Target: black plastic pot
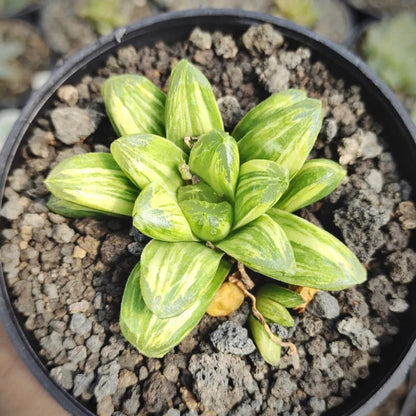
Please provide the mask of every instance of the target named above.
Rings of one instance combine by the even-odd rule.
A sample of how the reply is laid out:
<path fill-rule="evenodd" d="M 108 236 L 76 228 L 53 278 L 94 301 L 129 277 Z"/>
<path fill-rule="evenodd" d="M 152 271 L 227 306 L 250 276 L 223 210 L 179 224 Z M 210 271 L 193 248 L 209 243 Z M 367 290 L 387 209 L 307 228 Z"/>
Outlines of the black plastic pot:
<path fill-rule="evenodd" d="M 394 138 L 394 142 L 390 142 L 391 150 L 401 168 L 401 174 L 416 188 L 416 129 L 402 105 L 396 97 L 374 73 L 358 58 L 342 47 L 292 23 L 266 15 L 236 10 L 200 10 L 166 14 L 144 20 L 125 29 L 120 29 L 111 35 L 101 39 L 68 61 L 54 73 L 46 85 L 32 96 L 13 129 L 0 156 L 0 191 L 2 196 L 8 174 L 19 146 L 25 140 L 34 120 L 43 108 L 50 106 L 57 88 L 65 83 L 74 82 L 104 64 L 107 57 L 115 52 L 117 48 L 132 44 L 137 47 L 150 45 L 159 40 L 170 42 L 185 39 L 196 25 L 205 30 L 217 30 L 241 34 L 251 25 L 269 23 L 282 32 L 291 46 L 304 45 L 312 50 L 314 59 L 322 60 L 334 74 L 343 79 L 348 83 L 361 86 L 363 98 L 366 103 L 368 112 L 383 125 L 386 138 Z M 334 411 L 326 414 L 340 416 L 355 415 L 366 415 L 380 403 L 404 378 L 416 355 L 416 301 L 403 317 L 400 332 L 395 338 L 394 343 L 383 350 L 381 363 L 373 367 L 369 378 L 361 382 L 353 395 Z M 2 274 L 0 282 L 1 291 L 0 300 L 0 315 L 6 329 L 19 354 L 38 380 L 61 405 L 73 415 L 92 415 L 92 413 L 67 392 L 60 388 L 50 377 L 47 369 L 38 356 L 19 321 L 13 307 Z M 414 284 L 410 289 L 409 299 L 416 299 L 416 288 Z"/>

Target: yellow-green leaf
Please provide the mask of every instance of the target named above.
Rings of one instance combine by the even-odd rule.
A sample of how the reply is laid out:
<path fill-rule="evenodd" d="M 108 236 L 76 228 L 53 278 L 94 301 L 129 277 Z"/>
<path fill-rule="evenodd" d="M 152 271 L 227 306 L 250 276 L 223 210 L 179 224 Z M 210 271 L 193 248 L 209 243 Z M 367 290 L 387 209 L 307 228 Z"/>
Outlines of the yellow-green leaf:
<path fill-rule="evenodd" d="M 178 188 L 177 195 L 179 203 L 180 202 L 188 200 L 193 200 L 204 201 L 214 203 L 218 203 L 224 201 L 209 185 L 202 182 L 200 182 L 192 185 L 181 186 L 183 187 Z"/>
<path fill-rule="evenodd" d="M 326 231 L 301 218 L 282 210 L 272 208 L 267 212 L 271 219 L 281 226 L 287 236 L 293 248 L 296 261 L 296 273 L 292 275 L 282 275 L 279 280 L 292 284 L 310 287 L 322 290 L 341 290 L 359 284 L 366 280 L 366 271 L 352 251 L 335 237 Z"/>
<path fill-rule="evenodd" d="M 275 302 L 277 302 L 287 308 L 293 308 L 302 304 L 305 302 L 304 298 L 299 294 L 291 290 L 282 287 L 272 283 L 268 283 L 261 286 L 256 292 L 256 296 L 269 298 Z"/>
<path fill-rule="evenodd" d="M 290 275 L 295 273 L 295 264 L 293 251 L 288 239 L 280 226 L 267 215 L 263 214 L 258 218 L 245 226 L 235 231 L 222 241 L 216 244 L 218 248 L 256 272 L 261 273 L 272 278 L 280 278 L 282 274 L 286 274 Z"/>
<path fill-rule="evenodd" d="M 143 297 L 148 308 L 160 318 L 167 318 L 181 314 L 202 296 L 215 277 L 216 272 L 223 254 L 213 250 L 201 243 L 189 242 L 183 242 L 171 243 L 153 240 L 143 250 L 141 261 L 141 288 Z"/>
<path fill-rule="evenodd" d="M 266 118 L 260 120 L 242 137 L 238 143 L 240 154 L 241 162 L 245 162 L 252 159 L 265 159 L 274 161 L 289 170 L 289 177 L 292 178 L 302 166 L 310 152 L 314 144 L 322 124 L 321 103 L 319 100 L 307 98 L 282 109 L 275 114 L 272 119 Z"/>
<path fill-rule="evenodd" d="M 47 207 L 53 212 L 62 216 L 70 218 L 81 218 L 88 217 L 103 218 L 107 215 L 112 215 L 96 209 L 89 208 L 69 201 L 58 198 L 51 194 L 47 203 Z"/>
<path fill-rule="evenodd" d="M 289 184 L 288 172 L 286 168 L 280 167 L 277 163 L 267 160 L 255 159 L 247 162 L 241 165 L 236 193 L 235 208 L 235 216 L 233 229 L 236 229 L 248 223 L 257 218 L 264 213 L 275 204 L 287 188 Z"/>
<path fill-rule="evenodd" d="M 274 301 L 270 298 L 257 295 L 256 298 L 256 306 L 259 312 L 261 313 L 268 323 L 275 323 L 283 326 L 290 327 L 294 326 L 294 320 L 288 310 L 284 306 L 279 303 Z"/>
<path fill-rule="evenodd" d="M 164 136 L 165 132 L 164 120 L 165 114 L 165 101 L 167 96 L 147 78 L 143 76 L 134 74 L 124 74 L 110 77 L 102 84 L 102 95 L 107 113 L 115 131 L 120 136 L 124 136 L 134 134 L 153 134 Z"/>
<path fill-rule="evenodd" d="M 115 140 L 111 145 L 111 152 L 114 158 L 125 173 L 138 187 L 142 189 L 150 183 L 156 182 L 162 185 L 168 190 L 175 192 L 179 186 L 184 184 L 179 172 L 178 167 L 187 157 L 183 151 L 171 142 L 159 136 L 150 134 L 142 134 L 126 136 Z"/>
<path fill-rule="evenodd" d="M 337 163 L 333 161 L 325 159 L 313 159 L 306 162 L 297 174 L 291 181 L 287 190 L 274 207 L 287 211 L 292 212 L 311 204 L 323 198 L 336 189 L 345 177 L 346 173 L 345 169 Z"/>
<path fill-rule="evenodd" d="M 113 158 L 111 154 L 98 152 L 75 155 L 65 159 L 52 169 L 45 181 L 46 188 L 55 196 L 60 199 L 67 201 L 109 214 L 131 216 L 135 201 L 140 191 L 128 178 L 119 167 Z"/>
<path fill-rule="evenodd" d="M 205 75 L 189 62 L 185 60 L 181 60 L 172 71 L 170 81 L 166 102 L 165 118 L 167 138 L 189 153 L 189 148 L 184 144 L 184 137 L 197 137 L 214 129 L 223 130 L 223 125 L 220 113 L 210 84 Z"/>
<path fill-rule="evenodd" d="M 228 202 L 213 203 L 193 199 L 195 200 L 186 200 L 179 203 L 179 205 L 189 224 L 193 233 L 201 240 L 215 242 L 224 239 L 229 233 L 231 229 L 233 218 L 233 208 Z"/>
<path fill-rule="evenodd" d="M 306 94 L 302 90 L 294 89 L 289 89 L 278 93 L 273 94 L 253 108 L 244 116 L 233 130 L 232 135 L 237 141 L 244 137 L 245 134 L 256 128 L 257 124 L 262 122 L 267 119 L 271 120 L 280 110 L 306 98 Z"/>
<path fill-rule="evenodd" d="M 121 304 L 120 319 L 120 329 L 127 340 L 139 350 L 139 352 L 149 357 L 161 358 L 183 340 L 197 324 L 203 316 L 215 294 L 230 271 L 231 265 L 222 259 L 214 277 L 210 283 L 184 312 L 174 317 L 165 319 L 158 318 L 146 305 L 143 299 L 140 287 L 140 264 L 137 264 L 131 273 L 126 286 Z"/>
<path fill-rule="evenodd" d="M 158 240 L 171 242 L 186 241 L 194 241 L 198 240 L 193 234 L 189 225 L 179 205 L 175 194 L 167 191 L 162 186 L 155 182 L 148 185 L 142 190 L 134 205 L 133 214 L 133 225 L 144 234 L 150 237 Z"/>
<path fill-rule="evenodd" d="M 237 143 L 232 137 L 225 132 L 217 130 L 214 130 L 201 136 L 192 148 L 189 158 L 189 165 L 192 172 L 201 178 L 217 192 L 220 196 L 224 196 L 230 202 L 234 202 L 234 194 L 239 173 L 239 156 Z"/>
<path fill-rule="evenodd" d="M 260 322 L 250 313 L 248 321 L 250 329 L 255 343 L 261 355 L 266 362 L 271 365 L 276 366 L 278 365 L 280 360 L 281 354 L 281 346 L 272 341 Z M 275 335 L 278 340 L 282 340 L 276 335 Z"/>

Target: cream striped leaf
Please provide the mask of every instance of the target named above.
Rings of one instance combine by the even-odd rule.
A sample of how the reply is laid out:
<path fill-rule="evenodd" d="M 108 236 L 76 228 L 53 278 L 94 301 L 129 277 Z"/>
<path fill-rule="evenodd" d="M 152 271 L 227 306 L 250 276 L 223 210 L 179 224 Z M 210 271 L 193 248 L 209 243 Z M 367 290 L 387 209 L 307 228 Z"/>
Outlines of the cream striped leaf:
<path fill-rule="evenodd" d="M 187 157 L 184 152 L 171 142 L 159 136 L 150 134 L 142 134 L 140 135 L 132 135 L 123 137 L 116 140 L 111 144 L 111 152 L 120 167 L 125 173 L 139 188 L 143 189 L 147 184 L 156 182 L 162 185 L 168 190 L 174 192 L 184 183 L 179 173 L 178 167 Z"/>
<path fill-rule="evenodd" d="M 287 327 L 292 327 L 295 323 L 293 318 L 289 312 L 284 306 L 277 302 L 267 297 L 260 296 L 256 295 L 256 306 L 258 310 L 268 323 L 273 323 L 281 325 Z"/>
<path fill-rule="evenodd" d="M 314 144 L 322 124 L 321 107 L 321 101 L 307 98 L 281 110 L 271 119 L 263 119 L 250 129 L 238 143 L 241 161 L 243 163 L 252 159 L 266 159 L 271 160 L 288 169 L 290 179 L 295 175 L 302 166 L 310 152 Z"/>
<path fill-rule="evenodd" d="M 289 89 L 272 95 L 250 110 L 240 121 L 234 129 L 231 135 L 238 141 L 248 132 L 256 128 L 257 124 L 265 120 L 271 120 L 280 110 L 306 98 L 306 94 L 302 90 L 294 89 Z"/>
<path fill-rule="evenodd" d="M 215 245 L 230 256 L 255 271 L 263 274 L 272 278 L 280 279 L 282 274 L 295 274 L 295 267 L 294 254 L 288 239 L 280 226 L 267 215 L 263 214 L 258 218 L 240 229 L 234 232 L 224 240 Z"/>
<path fill-rule="evenodd" d="M 265 361 L 269 364 L 276 367 L 279 363 L 281 355 L 281 346 L 272 341 L 260 322 L 251 314 L 250 314 L 248 319 L 249 327 L 255 343 L 261 355 Z M 281 339 L 279 336 L 275 335 L 278 340 L 281 341 Z"/>
<path fill-rule="evenodd" d="M 65 217 L 72 218 L 81 218 L 88 217 L 103 218 L 108 214 L 103 212 L 96 209 L 89 208 L 78 204 L 55 197 L 54 195 L 50 195 L 47 205 L 48 209 L 55 213 Z"/>
<path fill-rule="evenodd" d="M 275 302 L 277 302 L 287 308 L 292 308 L 300 305 L 306 302 L 305 301 L 304 298 L 299 294 L 293 291 L 275 284 L 269 283 L 261 286 L 256 292 L 256 297 L 265 297 L 270 299 Z"/>
<path fill-rule="evenodd" d="M 210 284 L 205 287 L 198 298 L 183 312 L 175 317 L 164 319 L 159 318 L 147 308 L 142 296 L 140 286 L 140 264 L 137 264 L 130 275 L 124 293 L 121 305 L 120 318 L 120 329 L 127 340 L 139 350 L 139 352 L 149 357 L 153 357 L 157 358 L 162 357 L 184 339 L 199 322 L 217 291 L 228 274 L 231 266 L 228 262 L 221 260 L 215 275 Z"/>
<path fill-rule="evenodd" d="M 257 218 L 273 206 L 287 188 L 289 184 L 288 172 L 286 168 L 280 166 L 276 163 L 271 161 L 259 159 L 253 159 L 241 165 L 236 192 L 235 209 L 235 216 L 233 229 L 236 229 L 244 225 Z"/>
<path fill-rule="evenodd" d="M 156 240 L 152 240 L 143 251 L 141 259 L 141 290 L 147 307 L 160 318 L 168 318 L 182 313 L 201 297 L 214 278 L 223 254 L 213 250 L 201 243 L 191 242 L 185 242 L 169 243 Z"/>
<path fill-rule="evenodd" d="M 214 203 L 218 203 L 224 201 L 209 185 L 202 182 L 196 184 L 183 186 L 178 188 L 177 195 L 179 203 L 180 202 L 188 200 L 193 200 L 204 201 Z"/>
<path fill-rule="evenodd" d="M 206 241 L 215 242 L 224 239 L 230 232 L 233 220 L 233 207 L 227 202 L 214 203 L 196 200 L 186 200 L 179 203 L 179 205 L 189 224 L 194 234 L 200 239 Z"/>
<path fill-rule="evenodd" d="M 165 101 L 167 96 L 147 78 L 143 76 L 134 74 L 125 74 L 123 75 L 116 75 L 109 78 L 102 84 L 102 95 L 107 113 L 115 131 L 120 136 L 124 136 L 134 134 L 153 134 L 165 136 L 165 125 L 164 121 L 165 113 Z"/>
<path fill-rule="evenodd" d="M 237 182 L 239 171 L 239 155 L 237 143 L 230 135 L 222 131 L 214 130 L 201 136 L 192 148 L 189 158 L 189 165 L 192 172 L 201 178 L 217 192 L 220 196 L 224 196 L 230 202 L 234 202 L 234 194 Z"/>
<path fill-rule="evenodd" d="M 127 177 L 119 167 L 113 158 L 111 154 L 98 152 L 75 155 L 63 160 L 51 171 L 45 181 L 46 188 L 56 197 L 70 202 L 110 214 L 131 216 L 135 201 L 140 191 Z"/>
<path fill-rule="evenodd" d="M 135 203 L 133 211 L 133 225 L 144 234 L 150 237 L 158 240 L 171 242 L 184 241 L 197 241 L 198 239 L 194 236 L 188 223 L 177 202 L 176 195 L 165 190 L 161 184 L 153 183 L 146 186 L 141 192 Z"/>
<path fill-rule="evenodd" d="M 333 161 L 325 159 L 313 159 L 306 162 L 290 183 L 289 187 L 282 197 L 278 201 L 275 207 L 286 211 L 292 212 L 311 204 L 325 197 L 338 187 L 346 175 L 345 169 L 340 165 Z"/>
<path fill-rule="evenodd" d="M 210 84 L 205 75 L 189 62 L 185 60 L 181 60 L 172 71 L 168 91 L 166 102 L 165 118 L 166 126 L 166 137 L 184 150 L 189 152 L 189 148 L 184 144 L 184 138 L 188 136 L 193 137 L 199 136 L 214 129 L 223 130 L 223 124 L 219 110 Z"/>
<path fill-rule="evenodd" d="M 292 276 L 282 275 L 280 279 L 287 283 L 324 290 L 341 290 L 366 281 L 366 271 L 352 251 L 331 234 L 307 221 L 288 212 L 273 208 L 268 211 L 268 215 L 278 224 L 280 225 L 289 239 L 294 251 L 296 262 L 296 274 Z"/>

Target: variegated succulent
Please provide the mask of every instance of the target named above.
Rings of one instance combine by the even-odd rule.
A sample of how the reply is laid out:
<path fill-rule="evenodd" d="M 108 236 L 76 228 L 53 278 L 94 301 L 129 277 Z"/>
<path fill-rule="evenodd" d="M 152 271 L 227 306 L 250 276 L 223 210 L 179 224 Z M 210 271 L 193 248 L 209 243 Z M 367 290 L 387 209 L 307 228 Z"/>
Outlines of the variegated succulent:
<path fill-rule="evenodd" d="M 213 312 L 224 299 L 232 290 L 218 291 L 226 278 L 248 293 L 246 267 L 257 273 L 256 281 L 268 283 L 256 291 L 257 305 L 248 321 L 258 348 L 268 363 L 275 364 L 279 361 L 281 344 L 269 331 L 268 323 L 293 326 L 293 319 L 287 309 L 303 303 L 303 297 L 279 284 L 270 283 L 271 279 L 286 284 L 306 286 L 323 290 L 342 290 L 366 280 L 366 272 L 353 253 L 342 243 L 326 231 L 291 213 L 326 196 L 340 184 L 346 173 L 338 163 L 322 159 L 306 160 L 321 128 L 321 104 L 319 100 L 308 98 L 303 91 L 292 89 L 271 96 L 249 111 L 230 135 L 225 131 L 212 89 L 206 77 L 188 61 L 182 59 L 173 70 L 167 96 L 147 79 L 139 75 L 122 75 L 109 78 L 103 85 L 102 92 L 107 112 L 116 132 L 121 136 L 111 144 L 111 153 L 88 153 L 71 157 L 58 164 L 50 173 L 45 182 L 52 195 L 48 204 L 51 210 L 69 217 L 115 215 L 132 217 L 134 227 L 152 239 L 146 246 L 126 285 L 121 307 L 120 326 L 124 336 L 144 354 L 150 357 L 161 357 L 179 343 L 200 320 L 208 308 Z"/>

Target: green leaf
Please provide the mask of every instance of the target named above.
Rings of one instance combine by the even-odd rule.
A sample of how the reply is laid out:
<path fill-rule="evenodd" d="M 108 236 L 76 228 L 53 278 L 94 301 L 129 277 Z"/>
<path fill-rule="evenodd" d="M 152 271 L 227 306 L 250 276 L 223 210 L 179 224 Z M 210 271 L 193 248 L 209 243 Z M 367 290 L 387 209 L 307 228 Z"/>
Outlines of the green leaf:
<path fill-rule="evenodd" d="M 126 286 L 121 304 L 120 319 L 120 329 L 127 340 L 139 350 L 139 352 L 149 357 L 161 358 L 183 340 L 197 324 L 203 316 L 215 294 L 230 271 L 231 266 L 228 262 L 221 260 L 215 276 L 210 283 L 184 312 L 174 317 L 166 319 L 159 318 L 147 308 L 141 293 L 140 284 L 140 263 L 138 263 L 131 273 Z"/>
<path fill-rule="evenodd" d="M 281 109 L 288 107 L 297 102 L 306 99 L 306 94 L 302 90 L 294 89 L 289 89 L 272 95 L 253 108 L 242 118 L 233 131 L 231 135 L 238 141 L 245 136 L 245 134 L 254 129 L 256 129 L 257 125 L 265 120 L 271 120 Z"/>
<path fill-rule="evenodd" d="M 270 298 L 256 295 L 256 306 L 258 310 L 269 323 L 275 323 L 287 327 L 292 327 L 294 324 L 294 320 L 290 313 L 284 306 L 279 303 L 274 301 Z"/>
<path fill-rule="evenodd" d="M 257 218 L 273 206 L 287 188 L 289 184 L 288 172 L 286 168 L 281 167 L 274 162 L 266 160 L 255 159 L 247 162 L 241 165 L 236 193 L 235 208 L 235 218 L 234 229 L 238 228 L 248 223 Z"/>
<path fill-rule="evenodd" d="M 192 148 L 189 158 L 189 165 L 192 172 L 201 178 L 217 192 L 220 196 L 224 196 L 230 202 L 234 202 L 234 194 L 237 182 L 239 171 L 239 155 L 237 143 L 230 135 L 222 131 L 214 130 L 201 136 Z"/>
<path fill-rule="evenodd" d="M 158 88 L 147 78 L 141 75 L 129 74 L 116 75 L 109 78 L 102 84 L 102 94 L 106 110 L 114 129 L 119 136 L 123 136 L 135 134 L 153 134 L 163 136 L 165 135 L 164 117 L 165 117 L 165 103 L 166 97 L 164 93 Z"/>
<path fill-rule="evenodd" d="M 290 180 L 295 175 L 302 166 L 310 152 L 314 144 L 322 124 L 321 103 L 319 100 L 307 98 L 277 112 L 272 119 L 266 118 L 259 120 L 253 128 L 246 133 L 238 143 L 241 161 L 243 163 L 252 159 L 264 159 L 271 160 L 288 169 Z"/>
<path fill-rule="evenodd" d="M 196 184 L 183 186 L 178 188 L 177 195 L 179 203 L 180 202 L 188 200 L 195 200 L 216 203 L 222 202 L 223 200 L 209 185 L 202 182 Z"/>
<path fill-rule="evenodd" d="M 281 346 L 272 341 L 260 322 L 250 313 L 248 320 L 250 329 L 255 343 L 260 353 L 265 361 L 270 365 L 277 366 L 279 363 L 281 355 Z M 275 335 L 278 340 L 282 340 L 276 335 Z"/>
<path fill-rule="evenodd" d="M 140 194 L 135 203 L 133 211 L 133 225 L 144 234 L 150 237 L 158 240 L 171 242 L 186 241 L 196 241 L 197 239 L 192 233 L 191 229 L 177 201 L 175 194 L 166 191 L 163 187 L 157 183 L 153 183 L 146 186 Z"/>
<path fill-rule="evenodd" d="M 171 142 L 161 137 L 150 134 L 141 134 L 122 137 L 114 141 L 111 145 L 111 152 L 120 167 L 125 173 L 138 187 L 142 189 L 150 183 L 156 182 L 162 185 L 168 190 L 175 192 L 179 186 L 184 184 L 179 172 L 178 167 L 187 157 L 185 153 Z"/>
<path fill-rule="evenodd" d="M 224 239 L 229 233 L 231 229 L 233 218 L 233 208 L 228 202 L 213 203 L 196 200 L 187 200 L 179 203 L 179 205 L 189 224 L 194 234 L 200 239 L 206 241 L 215 242 Z"/>
<path fill-rule="evenodd" d="M 86 153 L 72 156 L 64 160 L 52 169 L 45 181 L 46 188 L 55 196 L 60 199 L 67 201 L 109 214 L 131 216 L 135 200 L 140 192 L 126 176 L 114 160 L 110 153 Z"/>
<path fill-rule="evenodd" d="M 188 242 L 169 243 L 155 240 L 151 240 L 143 251 L 141 259 L 141 288 L 143 297 L 148 308 L 160 318 L 167 318 L 181 314 L 202 296 L 207 287 L 213 280 L 223 254 L 213 250 L 200 243 Z"/>
<path fill-rule="evenodd" d="M 256 296 L 269 298 L 275 302 L 277 302 L 287 308 L 293 308 L 302 304 L 305 302 L 304 298 L 299 294 L 291 290 L 282 287 L 275 284 L 269 283 L 261 286 L 256 292 Z"/>
<path fill-rule="evenodd" d="M 172 71 L 170 81 L 166 102 L 165 118 L 167 138 L 189 153 L 189 148 L 184 144 L 184 137 L 197 137 L 214 129 L 223 130 L 223 125 L 220 113 L 210 84 L 205 75 L 189 62 L 185 60 L 181 60 Z"/>
<path fill-rule="evenodd" d="M 280 225 L 289 239 L 294 251 L 296 262 L 296 274 L 291 276 L 283 275 L 279 279 L 287 283 L 324 290 L 341 290 L 359 284 L 366 280 L 366 271 L 352 251 L 331 234 L 303 219 L 284 211 L 273 208 L 268 211 L 270 218 Z"/>
<path fill-rule="evenodd" d="M 57 214 L 70 218 L 83 218 L 88 217 L 103 218 L 108 214 L 96 209 L 92 209 L 72 202 L 57 198 L 54 195 L 50 195 L 47 205 L 48 209 Z"/>
<path fill-rule="evenodd" d="M 274 207 L 287 211 L 292 212 L 311 204 L 325 197 L 338 187 L 346 175 L 345 169 L 337 163 L 326 159 L 313 159 L 306 162 L 290 183 L 289 187 Z"/>
<path fill-rule="evenodd" d="M 218 247 L 230 256 L 242 263 L 253 270 L 273 278 L 280 278 L 282 274 L 295 274 L 295 264 L 293 251 L 287 238 L 280 226 L 265 214 L 231 234 L 225 239 L 217 244 Z"/>

